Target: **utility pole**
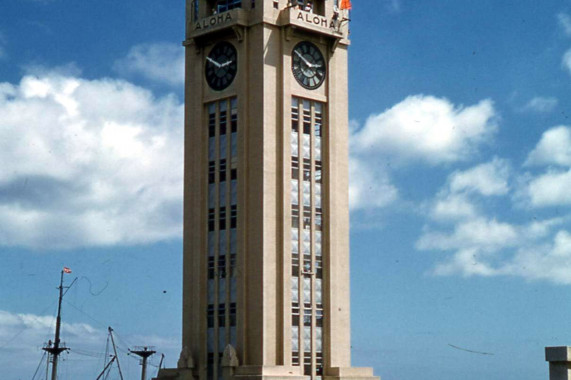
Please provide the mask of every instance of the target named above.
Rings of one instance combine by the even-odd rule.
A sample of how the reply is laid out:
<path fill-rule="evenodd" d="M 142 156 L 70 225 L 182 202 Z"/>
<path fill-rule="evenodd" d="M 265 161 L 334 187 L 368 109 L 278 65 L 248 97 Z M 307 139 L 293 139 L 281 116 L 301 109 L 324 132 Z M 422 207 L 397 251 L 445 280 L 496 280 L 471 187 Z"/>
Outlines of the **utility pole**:
<path fill-rule="evenodd" d="M 156 353 L 157 352 L 153 350 L 149 350 L 148 347 L 140 347 L 137 349 L 133 350 L 129 350 L 129 352 L 136 355 L 141 357 L 142 359 L 142 373 L 141 380 L 146 380 L 146 374 L 147 358 Z"/>
<path fill-rule="evenodd" d="M 60 354 L 65 351 L 70 349 L 64 346 L 60 346 L 61 315 L 62 301 L 64 295 L 63 290 L 63 279 L 64 273 L 71 273 L 70 269 L 65 267 L 61 272 L 61 276 L 59 290 L 58 310 L 57 314 L 55 336 L 53 343 L 53 345 L 51 341 L 48 343 L 48 347 L 42 349 L 47 352 L 51 355 L 52 359 L 52 371 L 51 380 L 57 380 L 57 374 L 58 358 Z M 73 284 L 74 280 L 71 285 L 66 289 L 69 289 Z"/>

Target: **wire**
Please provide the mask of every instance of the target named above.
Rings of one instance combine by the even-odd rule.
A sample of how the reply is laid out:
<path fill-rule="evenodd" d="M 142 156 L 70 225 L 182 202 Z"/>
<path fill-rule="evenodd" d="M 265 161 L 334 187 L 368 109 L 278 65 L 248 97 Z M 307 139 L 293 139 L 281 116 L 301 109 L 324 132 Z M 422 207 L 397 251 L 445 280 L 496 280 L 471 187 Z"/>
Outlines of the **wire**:
<path fill-rule="evenodd" d="M 92 296 L 98 296 L 105 291 L 109 284 L 109 283 L 110 282 L 106 281 L 105 285 L 102 289 L 97 292 L 93 292 L 92 290 L 93 286 L 91 281 L 88 277 L 84 276 L 83 276 L 79 279 L 82 280 L 86 280 L 89 284 L 89 291 Z"/>
<path fill-rule="evenodd" d="M 103 328 L 107 327 L 104 323 L 96 319 L 69 301 L 65 300 L 66 304 L 67 304 L 86 316 L 99 325 Z"/>
<path fill-rule="evenodd" d="M 44 351 L 44 353 L 40 361 L 32 378 L 32 380 L 34 380 L 38 372 L 45 357 L 46 357 L 47 351 Z"/>

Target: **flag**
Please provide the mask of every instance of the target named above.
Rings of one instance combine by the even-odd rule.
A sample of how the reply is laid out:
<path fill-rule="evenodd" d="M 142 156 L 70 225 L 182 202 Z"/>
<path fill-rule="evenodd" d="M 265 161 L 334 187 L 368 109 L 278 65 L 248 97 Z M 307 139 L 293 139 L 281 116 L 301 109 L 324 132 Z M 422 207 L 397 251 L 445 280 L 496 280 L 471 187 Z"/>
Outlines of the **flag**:
<path fill-rule="evenodd" d="M 349 0 L 341 0 L 340 9 L 344 9 L 351 10 L 352 8 L 351 1 Z"/>
<path fill-rule="evenodd" d="M 67 267 L 64 267 L 63 270 L 63 272 L 68 274 L 72 273 L 71 269 Z"/>

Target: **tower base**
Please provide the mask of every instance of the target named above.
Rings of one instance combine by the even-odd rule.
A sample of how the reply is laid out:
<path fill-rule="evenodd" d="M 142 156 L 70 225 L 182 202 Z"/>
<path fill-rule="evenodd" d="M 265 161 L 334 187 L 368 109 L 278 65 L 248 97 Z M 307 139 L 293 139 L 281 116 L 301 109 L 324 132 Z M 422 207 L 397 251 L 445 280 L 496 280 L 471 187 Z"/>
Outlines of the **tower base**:
<path fill-rule="evenodd" d="M 306 380 L 308 377 L 299 374 L 300 367 L 278 366 L 238 366 L 224 371 L 224 380 Z M 330 369 L 322 377 L 323 380 L 381 380 L 380 376 L 374 376 L 372 367 L 355 367 L 343 368 L 335 367 Z M 198 376 L 194 376 L 192 369 L 160 369 L 158 375 L 154 380 L 198 380 Z"/>

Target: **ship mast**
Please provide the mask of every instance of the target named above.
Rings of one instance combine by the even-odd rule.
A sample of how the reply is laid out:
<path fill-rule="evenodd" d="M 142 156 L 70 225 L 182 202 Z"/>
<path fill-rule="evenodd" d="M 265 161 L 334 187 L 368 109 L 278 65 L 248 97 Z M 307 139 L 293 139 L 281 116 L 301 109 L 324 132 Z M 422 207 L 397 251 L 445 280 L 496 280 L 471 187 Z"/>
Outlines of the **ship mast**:
<path fill-rule="evenodd" d="M 64 273 L 71 273 L 71 269 L 64 267 L 61 272 L 60 284 L 59 289 L 58 309 L 56 321 L 55 337 L 52 345 L 51 341 L 48 343 L 48 347 L 42 349 L 47 352 L 51 355 L 52 359 L 52 371 L 51 380 L 57 380 L 57 374 L 58 358 L 60 354 L 64 351 L 69 350 L 69 348 L 61 345 L 60 335 L 61 327 L 61 316 L 62 300 L 64 295 L 63 290 L 63 279 Z M 76 279 L 75 278 L 71 285 L 64 288 L 68 289 L 72 286 Z"/>

